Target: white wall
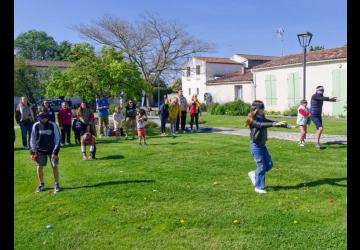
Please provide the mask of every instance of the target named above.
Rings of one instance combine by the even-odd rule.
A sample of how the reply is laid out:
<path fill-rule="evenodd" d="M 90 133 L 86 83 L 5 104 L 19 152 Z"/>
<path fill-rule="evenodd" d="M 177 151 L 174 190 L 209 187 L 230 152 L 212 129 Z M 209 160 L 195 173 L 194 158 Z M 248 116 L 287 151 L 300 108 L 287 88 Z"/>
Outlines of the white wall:
<path fill-rule="evenodd" d="M 266 109 L 276 111 L 284 111 L 289 108 L 288 101 L 288 87 L 287 80 L 288 74 L 298 72 L 300 76 L 300 97 L 303 98 L 303 69 L 302 64 L 298 66 L 287 67 L 276 69 L 270 69 L 253 72 L 254 76 L 254 82 L 256 85 L 256 98 L 265 101 Z M 324 96 L 333 97 L 332 84 L 332 71 L 341 67 L 341 69 L 347 69 L 347 60 L 340 60 L 342 61 L 314 63 L 308 63 L 306 69 L 306 99 L 308 100 L 309 106 L 311 97 L 315 92 L 316 86 L 321 85 L 325 88 Z M 265 75 L 275 75 L 276 79 L 277 105 L 275 106 L 266 105 Z M 323 109 L 323 115 L 332 115 L 332 102 L 324 102 Z"/>
<path fill-rule="evenodd" d="M 242 100 L 245 102 L 251 103 L 253 100 L 253 85 L 251 84 L 239 84 L 229 83 L 227 84 L 208 84 L 207 87 L 207 92 L 211 93 L 213 102 L 224 103 L 232 101 L 236 100 L 235 99 L 235 86 L 241 85 L 242 86 L 243 96 Z"/>

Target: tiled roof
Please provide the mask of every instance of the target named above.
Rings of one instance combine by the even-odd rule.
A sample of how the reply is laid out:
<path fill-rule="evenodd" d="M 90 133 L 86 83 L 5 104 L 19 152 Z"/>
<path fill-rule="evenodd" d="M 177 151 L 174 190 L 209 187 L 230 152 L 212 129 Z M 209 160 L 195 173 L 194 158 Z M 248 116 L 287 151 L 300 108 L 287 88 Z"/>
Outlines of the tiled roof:
<path fill-rule="evenodd" d="M 223 77 L 213 80 L 208 80 L 207 83 L 218 83 L 231 82 L 248 81 L 252 81 L 253 79 L 253 75 L 251 71 L 247 69 L 243 75 L 240 71 L 224 75 Z"/>
<path fill-rule="evenodd" d="M 343 47 L 328 49 L 319 50 L 310 52 L 307 52 L 306 57 L 306 61 L 309 62 L 328 60 L 347 58 L 347 46 L 343 46 Z M 268 62 L 254 67 L 254 69 L 266 68 L 271 67 L 284 65 L 288 65 L 302 63 L 303 61 L 303 53 L 299 54 L 295 54 L 281 57 Z"/>
<path fill-rule="evenodd" d="M 228 58 L 224 58 L 208 57 L 199 57 L 198 56 L 194 57 L 194 58 L 204 61 L 208 63 L 213 63 L 230 64 L 236 64 L 241 65 L 242 63 L 237 62 Z"/>
<path fill-rule="evenodd" d="M 274 56 L 269 56 L 257 55 L 241 54 L 235 54 L 237 55 L 245 58 L 249 60 L 265 60 L 267 61 L 279 58 L 280 57 Z"/>
<path fill-rule="evenodd" d="M 37 67 L 50 67 L 52 66 L 60 68 L 68 68 L 72 65 L 68 62 L 64 61 L 54 61 L 36 60 L 25 60 L 26 64 L 31 65 Z"/>

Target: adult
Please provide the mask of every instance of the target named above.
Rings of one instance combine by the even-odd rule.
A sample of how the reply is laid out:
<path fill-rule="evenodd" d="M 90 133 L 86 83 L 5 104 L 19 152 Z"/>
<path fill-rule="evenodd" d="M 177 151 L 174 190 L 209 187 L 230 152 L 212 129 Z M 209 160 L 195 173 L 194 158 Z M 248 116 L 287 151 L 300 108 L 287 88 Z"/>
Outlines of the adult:
<path fill-rule="evenodd" d="M 316 137 L 317 141 L 316 148 L 322 148 L 321 144 L 320 143 L 320 138 L 323 131 L 322 118 L 322 110 L 323 102 L 326 101 L 334 102 L 338 99 L 335 97 L 330 98 L 323 96 L 324 91 L 324 87 L 322 86 L 317 86 L 316 89 L 316 93 L 312 95 L 311 100 L 311 106 L 310 110 L 311 114 L 311 119 L 312 121 L 315 125 L 317 130 L 316 133 Z"/>
<path fill-rule="evenodd" d="M 48 113 L 49 117 L 49 120 L 53 122 L 55 122 L 55 113 L 51 107 L 49 100 L 45 99 L 43 102 L 42 106 L 46 109 L 43 110 Z"/>
<path fill-rule="evenodd" d="M 199 115 L 201 112 L 200 104 L 198 100 L 197 95 L 193 95 L 191 99 L 190 105 L 189 107 L 189 111 L 191 119 L 190 124 L 191 132 L 193 132 L 193 128 L 194 120 L 195 118 L 196 130 L 198 133 L 199 129 L 199 125 L 198 118 L 199 120 Z"/>
<path fill-rule="evenodd" d="M 109 107 L 109 103 L 105 95 L 104 94 L 101 98 L 101 99 L 96 100 L 96 109 L 98 112 L 99 121 L 98 124 L 98 131 L 99 137 L 103 136 L 104 135 L 103 130 L 103 126 L 102 126 L 104 123 L 105 129 L 106 129 L 109 123 L 109 113 L 108 111 Z"/>
<path fill-rule="evenodd" d="M 22 138 L 22 142 L 24 149 L 28 149 L 28 145 L 30 144 L 31 131 L 33 124 L 35 121 L 35 119 L 33 111 L 28 101 L 27 97 L 22 96 L 24 97 L 21 97 L 18 105 L 15 111 L 15 114 L 16 122 L 20 125 Z"/>
<path fill-rule="evenodd" d="M 87 125 L 90 125 L 90 116 L 91 112 L 87 105 L 88 104 L 84 101 L 82 101 L 79 108 L 78 109 L 77 113 L 82 126 L 82 130 L 81 135 L 85 133 Z"/>
<path fill-rule="evenodd" d="M 36 188 L 36 192 L 42 192 L 45 186 L 43 172 L 43 168 L 47 163 L 47 158 L 50 158 L 51 163 L 53 172 L 55 185 L 54 186 L 54 193 L 60 192 L 58 165 L 59 160 L 58 155 L 60 148 L 60 144 L 59 131 L 57 126 L 54 122 L 50 121 L 48 113 L 43 112 L 38 115 L 39 121 L 35 123 L 32 129 L 30 145 L 31 159 L 37 162 L 37 175 L 40 183 L 38 187 Z"/>
<path fill-rule="evenodd" d="M 159 110 L 159 115 L 161 124 L 160 133 L 161 136 L 166 136 L 166 122 L 169 116 L 169 108 L 167 96 L 165 94 L 164 98 L 164 102 L 160 105 Z"/>
<path fill-rule="evenodd" d="M 66 101 L 62 102 L 61 107 L 58 113 L 58 121 L 61 132 L 61 144 L 64 145 L 65 143 L 65 136 L 66 138 L 67 144 L 71 144 L 70 139 L 71 128 L 72 122 L 72 112 L 68 105 Z"/>
<path fill-rule="evenodd" d="M 180 115 L 177 119 L 176 126 L 176 131 L 180 130 L 179 129 L 179 124 L 181 120 L 181 129 L 183 132 L 184 133 L 186 132 L 185 125 L 186 125 L 187 107 L 187 101 L 183 94 L 183 91 L 179 89 L 178 96 L 180 108 Z"/>
<path fill-rule="evenodd" d="M 135 139 L 136 120 L 137 111 L 136 106 L 136 105 L 132 99 L 130 99 L 127 104 L 125 108 L 125 115 L 126 131 L 125 140 L 129 139 L 128 138 L 128 134 L 130 128 L 132 131 L 132 139 Z"/>

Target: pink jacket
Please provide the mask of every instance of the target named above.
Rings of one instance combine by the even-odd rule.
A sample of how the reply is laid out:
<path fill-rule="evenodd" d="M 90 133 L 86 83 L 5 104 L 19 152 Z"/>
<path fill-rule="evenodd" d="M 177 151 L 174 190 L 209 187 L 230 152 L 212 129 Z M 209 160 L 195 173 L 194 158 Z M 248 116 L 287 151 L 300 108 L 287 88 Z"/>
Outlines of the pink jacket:
<path fill-rule="evenodd" d="M 58 113 L 58 121 L 60 128 L 63 125 L 71 125 L 72 123 L 72 112 L 70 108 L 64 109 L 61 108 Z"/>

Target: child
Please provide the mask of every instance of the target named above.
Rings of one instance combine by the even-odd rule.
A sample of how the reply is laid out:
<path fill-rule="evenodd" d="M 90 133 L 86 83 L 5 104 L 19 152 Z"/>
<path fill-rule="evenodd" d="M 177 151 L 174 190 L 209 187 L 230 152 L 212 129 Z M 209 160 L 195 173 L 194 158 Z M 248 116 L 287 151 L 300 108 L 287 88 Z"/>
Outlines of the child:
<path fill-rule="evenodd" d="M 277 122 L 266 119 L 264 113 L 264 106 L 263 102 L 259 100 L 256 100 L 252 103 L 251 110 L 246 119 L 246 125 L 250 127 L 250 148 L 255 161 L 257 165 L 257 169 L 248 173 L 249 179 L 250 177 L 252 183 L 255 187 L 255 192 L 260 193 L 266 193 L 265 188 L 265 174 L 272 168 L 273 164 L 271 157 L 267 149 L 265 144 L 267 139 L 267 127 L 289 127 L 286 122 Z"/>
<path fill-rule="evenodd" d="M 80 143 L 82 128 L 82 124 L 80 120 L 79 119 L 79 115 L 77 115 L 73 122 L 72 127 L 72 128 L 74 132 L 75 142 L 76 144 L 80 144 L 81 142 Z"/>
<path fill-rule="evenodd" d="M 164 102 L 165 103 L 161 104 L 159 111 L 159 115 L 161 123 L 161 128 L 160 135 L 162 136 L 166 136 L 166 122 L 168 118 L 169 114 L 169 109 L 167 96 L 164 96 Z"/>
<path fill-rule="evenodd" d="M 72 116 L 72 112 L 70 108 L 68 106 L 67 102 L 62 102 L 61 107 L 61 108 L 58 113 L 58 121 L 61 132 L 61 141 L 62 147 L 65 143 L 65 136 L 66 138 L 67 144 L 71 145 L 70 138 L 71 124 Z"/>
<path fill-rule="evenodd" d="M 189 108 L 190 118 L 191 118 L 190 123 L 191 132 L 193 132 L 193 128 L 194 120 L 195 118 L 196 130 L 198 133 L 199 129 L 199 124 L 198 120 L 199 118 L 199 114 L 201 114 L 201 107 L 199 102 L 197 98 L 197 95 L 193 95 L 191 99 L 191 100 Z"/>
<path fill-rule="evenodd" d="M 175 136 L 176 134 L 176 123 L 177 119 L 180 114 L 180 107 L 178 103 L 178 98 L 175 97 L 171 102 L 170 106 L 169 107 L 169 117 L 171 129 L 172 135 Z"/>
<path fill-rule="evenodd" d="M 139 143 L 140 146 L 141 144 L 142 137 L 144 141 L 144 145 L 148 145 L 146 144 L 145 129 L 145 122 L 147 119 L 146 113 L 144 109 L 140 109 L 136 117 L 138 133 Z"/>
<path fill-rule="evenodd" d="M 90 125 L 87 125 L 86 130 L 86 132 L 82 135 L 81 140 L 81 149 L 83 157 L 83 160 L 90 159 L 95 159 L 95 137 L 90 131 Z M 89 145 L 90 145 L 90 153 L 89 157 L 87 157 L 86 152 L 86 146 Z"/>
<path fill-rule="evenodd" d="M 305 146 L 305 141 L 307 130 L 307 126 L 310 121 L 310 119 L 309 119 L 311 114 L 308 108 L 307 107 L 307 101 L 303 99 L 303 100 L 300 101 L 300 105 L 298 109 L 297 120 L 297 126 L 300 130 L 300 133 L 299 146 Z"/>
<path fill-rule="evenodd" d="M 124 118 L 124 117 L 120 110 L 120 107 L 117 105 L 115 108 L 115 113 L 114 111 L 113 115 L 114 131 L 118 132 L 122 132 L 120 131 L 122 130 L 121 123 Z M 120 140 L 120 136 L 117 136 L 116 139 L 116 141 L 118 141 Z"/>

